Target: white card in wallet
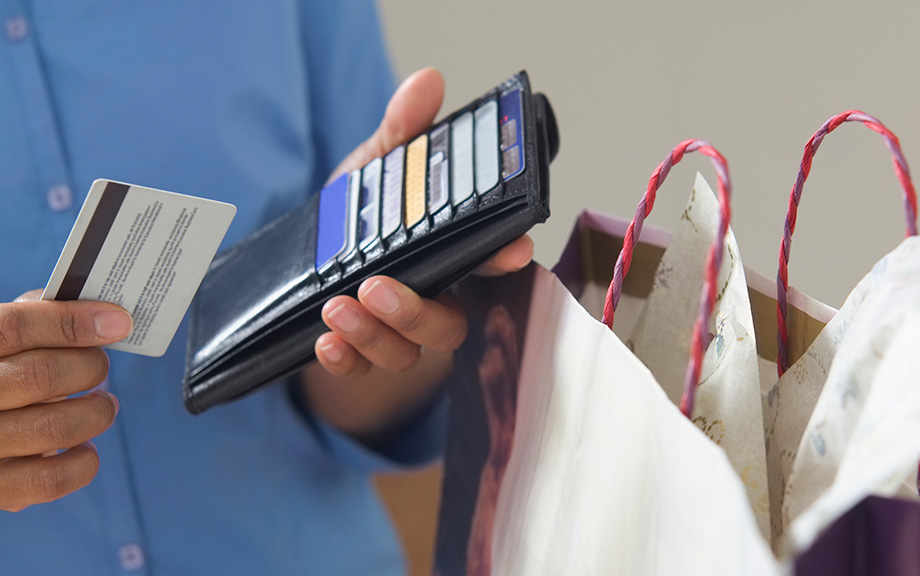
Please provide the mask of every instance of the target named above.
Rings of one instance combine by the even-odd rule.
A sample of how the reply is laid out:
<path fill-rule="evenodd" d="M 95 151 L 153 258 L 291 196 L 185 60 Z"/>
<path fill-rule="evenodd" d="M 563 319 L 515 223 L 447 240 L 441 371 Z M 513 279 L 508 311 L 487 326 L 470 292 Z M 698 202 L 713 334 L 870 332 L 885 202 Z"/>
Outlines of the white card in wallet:
<path fill-rule="evenodd" d="M 158 357 L 165 353 L 236 212 L 236 207 L 231 204 L 134 185 L 100 179 L 93 183 L 42 296 L 42 300 L 91 300 L 111 302 L 122 306 L 132 314 L 133 330 L 125 339 L 106 348 Z"/>

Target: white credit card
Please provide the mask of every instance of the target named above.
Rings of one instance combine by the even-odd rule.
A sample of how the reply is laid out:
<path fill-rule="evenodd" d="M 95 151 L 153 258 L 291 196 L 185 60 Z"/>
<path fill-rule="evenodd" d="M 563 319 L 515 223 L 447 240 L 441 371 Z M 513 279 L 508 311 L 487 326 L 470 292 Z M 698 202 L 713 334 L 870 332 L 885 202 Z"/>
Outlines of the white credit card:
<path fill-rule="evenodd" d="M 42 296 L 42 300 L 91 300 L 111 302 L 121 306 L 132 314 L 133 330 L 123 341 L 106 346 L 112 349 L 158 357 L 165 353 L 236 212 L 236 207 L 230 204 L 134 185 L 101 179 L 93 183 Z"/>

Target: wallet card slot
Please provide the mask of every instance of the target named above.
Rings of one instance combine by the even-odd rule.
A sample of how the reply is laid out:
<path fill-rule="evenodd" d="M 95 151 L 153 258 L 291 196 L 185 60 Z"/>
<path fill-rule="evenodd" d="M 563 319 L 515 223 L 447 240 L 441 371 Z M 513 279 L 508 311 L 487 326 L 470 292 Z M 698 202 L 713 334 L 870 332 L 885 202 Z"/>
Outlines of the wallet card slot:
<path fill-rule="evenodd" d="M 346 232 L 345 245 L 337 259 L 339 266 L 342 270 L 360 267 L 362 262 L 362 255 L 359 249 L 361 224 L 361 204 L 363 193 L 362 170 L 354 170 L 349 174 L 346 222 Z"/>
<path fill-rule="evenodd" d="M 500 170 L 498 128 L 498 105 L 496 100 L 489 100 L 477 109 L 474 114 L 474 172 L 475 190 L 478 195 L 483 196 L 494 189 L 498 185 Z"/>
<path fill-rule="evenodd" d="M 405 185 L 405 228 L 411 229 L 423 221 L 427 212 L 426 185 L 428 137 L 426 133 L 415 138 L 407 147 L 406 152 Z"/>
<path fill-rule="evenodd" d="M 474 189 L 473 168 L 473 113 L 468 111 L 455 118 L 450 124 L 450 148 L 451 170 L 450 175 L 451 189 L 450 193 L 452 206 L 457 207 L 472 197 Z"/>
<path fill-rule="evenodd" d="M 381 199 L 381 236 L 382 240 L 388 240 L 396 234 L 402 226 L 404 209 L 403 204 L 404 176 L 406 146 L 400 145 L 384 157 L 384 170 Z"/>
<path fill-rule="evenodd" d="M 521 90 L 515 87 L 507 90 L 502 93 L 499 100 L 499 119 L 501 163 L 502 180 L 506 182 L 522 173 L 525 167 L 525 156 L 523 132 L 524 120 L 523 115 Z"/>
<path fill-rule="evenodd" d="M 369 252 L 374 245 L 378 243 L 380 238 L 381 203 L 381 185 L 383 169 L 383 158 L 376 158 L 367 165 L 362 171 L 360 219 L 359 246 L 364 253 Z"/>
<path fill-rule="evenodd" d="M 449 206 L 450 184 L 449 179 L 450 173 L 449 150 L 449 136 L 450 124 L 444 123 L 431 131 L 429 135 L 428 187 L 429 213 L 433 216 L 443 209 Z"/>

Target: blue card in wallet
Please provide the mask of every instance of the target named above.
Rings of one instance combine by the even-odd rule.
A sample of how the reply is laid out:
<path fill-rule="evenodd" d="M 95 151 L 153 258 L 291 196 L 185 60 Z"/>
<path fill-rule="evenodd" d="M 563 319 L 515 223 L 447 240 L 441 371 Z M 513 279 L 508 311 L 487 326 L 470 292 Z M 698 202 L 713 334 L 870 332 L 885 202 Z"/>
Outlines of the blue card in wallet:
<path fill-rule="evenodd" d="M 332 295 L 353 294 L 364 279 L 381 274 L 396 278 L 423 296 L 432 297 L 462 279 L 502 247 L 549 217 L 549 164 L 558 150 L 558 132 L 551 107 L 543 94 L 532 94 L 526 73 L 522 71 L 433 126 L 426 132 L 357 170 L 341 176 L 300 206 L 252 234 L 216 258 L 193 299 L 183 393 L 187 409 L 194 414 L 230 401 L 291 374 L 315 358 L 314 347 L 317 337 L 328 330 L 320 317 L 322 306 Z"/>

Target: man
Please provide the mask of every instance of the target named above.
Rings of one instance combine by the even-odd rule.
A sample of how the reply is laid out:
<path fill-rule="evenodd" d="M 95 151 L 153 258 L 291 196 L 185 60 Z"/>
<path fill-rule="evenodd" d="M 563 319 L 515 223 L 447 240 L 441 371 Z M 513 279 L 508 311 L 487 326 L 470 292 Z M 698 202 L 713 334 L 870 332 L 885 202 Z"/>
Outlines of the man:
<path fill-rule="evenodd" d="M 36 302 L 34 292 L 17 302 L 0 304 L 0 510 L 0 574 L 401 574 L 400 550 L 368 481 L 370 471 L 416 464 L 433 458 L 440 446 L 438 381 L 445 371 L 445 355 L 462 342 L 466 324 L 460 311 L 446 301 L 423 300 L 390 278 L 374 278 L 362 285 L 358 298 L 333 297 L 323 310 L 332 331 L 317 341 L 318 361 L 299 381 L 277 384 L 235 403 L 193 418 L 183 410 L 180 392 L 186 325 L 161 359 L 103 352 L 98 346 L 118 340 L 130 331 L 130 317 L 115 305 L 90 302 Z M 383 118 L 375 132 L 343 161 L 339 171 L 358 167 L 427 127 L 436 116 L 444 86 L 437 72 L 425 69 L 408 79 L 385 106 L 393 86 L 372 2 L 121 2 L 114 0 L 0 0 L 0 188 L 4 208 L 0 214 L 0 300 L 7 302 L 45 282 L 92 179 L 103 177 L 229 201 L 239 206 L 224 247 L 301 202 L 327 179 L 334 165 Z M 501 252 L 487 268 L 490 273 L 517 269 L 530 260 L 531 242 L 524 237 Z M 48 402 L 91 389 L 90 394 Z"/>

